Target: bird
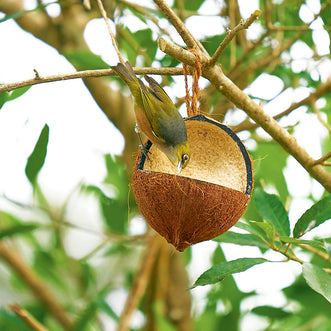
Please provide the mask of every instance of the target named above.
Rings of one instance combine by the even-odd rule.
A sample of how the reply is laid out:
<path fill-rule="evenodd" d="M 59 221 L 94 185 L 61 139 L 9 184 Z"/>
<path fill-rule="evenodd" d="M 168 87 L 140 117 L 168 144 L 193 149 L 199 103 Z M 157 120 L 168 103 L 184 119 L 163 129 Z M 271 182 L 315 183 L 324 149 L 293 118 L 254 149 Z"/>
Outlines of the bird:
<path fill-rule="evenodd" d="M 171 162 L 177 169 L 178 174 L 186 167 L 190 159 L 190 148 L 187 139 L 187 132 L 184 120 L 176 107 L 170 98 L 160 85 L 152 78 L 146 75 L 144 77 L 148 84 L 148 86 L 143 83 L 143 81 L 136 76 L 128 60 L 125 64 L 121 63 L 111 67 L 121 78 L 128 86 L 134 98 L 134 107 L 137 124 L 139 128 L 158 149 L 166 155 Z"/>

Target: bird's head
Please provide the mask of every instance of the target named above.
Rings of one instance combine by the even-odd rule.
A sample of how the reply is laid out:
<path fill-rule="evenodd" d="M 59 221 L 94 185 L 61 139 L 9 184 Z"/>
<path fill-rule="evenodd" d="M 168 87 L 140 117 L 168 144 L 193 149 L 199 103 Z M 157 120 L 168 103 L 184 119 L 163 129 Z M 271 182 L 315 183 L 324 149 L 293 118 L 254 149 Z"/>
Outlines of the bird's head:
<path fill-rule="evenodd" d="M 186 167 L 190 159 L 190 150 L 188 142 L 187 141 L 182 143 L 175 146 L 171 154 L 173 154 L 169 158 L 172 163 L 177 167 L 178 174 Z"/>

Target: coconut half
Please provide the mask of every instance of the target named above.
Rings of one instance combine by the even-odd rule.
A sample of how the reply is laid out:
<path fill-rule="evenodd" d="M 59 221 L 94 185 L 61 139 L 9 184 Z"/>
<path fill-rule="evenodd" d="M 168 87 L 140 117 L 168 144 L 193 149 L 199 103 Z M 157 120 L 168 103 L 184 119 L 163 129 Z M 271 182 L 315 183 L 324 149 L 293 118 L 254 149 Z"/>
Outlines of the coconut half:
<path fill-rule="evenodd" d="M 148 158 L 140 151 L 137 158 L 133 176 L 133 184 L 136 200 L 141 213 L 152 228 L 160 234 L 179 251 L 183 251 L 190 245 L 213 238 L 223 233 L 236 223 L 246 209 L 252 192 L 253 180 L 251 160 L 243 144 L 233 131 L 227 127 L 202 115 L 198 115 L 185 120 L 191 153 L 190 160 L 186 168 L 178 176 L 176 167 L 172 164 L 164 154 L 148 141 L 145 147 L 148 152 Z"/>

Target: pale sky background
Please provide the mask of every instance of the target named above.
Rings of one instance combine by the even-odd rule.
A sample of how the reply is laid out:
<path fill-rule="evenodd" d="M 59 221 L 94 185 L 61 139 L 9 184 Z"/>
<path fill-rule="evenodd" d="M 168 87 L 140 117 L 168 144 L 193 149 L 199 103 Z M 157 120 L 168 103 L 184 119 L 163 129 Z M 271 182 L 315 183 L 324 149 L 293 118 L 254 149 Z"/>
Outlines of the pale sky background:
<path fill-rule="evenodd" d="M 5 195 L 16 201 L 31 203 L 31 189 L 24 172 L 26 161 L 32 150 L 45 123 L 50 126 L 50 138 L 46 162 L 39 176 L 39 181 L 49 200 L 59 207 L 81 182 L 100 184 L 106 174 L 103 159 L 104 153 L 121 154 L 125 140 L 98 107 L 80 79 L 33 86 L 25 95 L 5 105 L 0 111 L 0 154 L 2 160 L 0 164 L 0 208 L 11 208 L 1 196 Z M 8 21 L 0 24 L 0 83 L 7 83 L 20 81 L 34 77 L 33 69 L 37 69 L 41 76 L 71 72 L 75 69 L 58 52 L 19 28 L 15 22 Z M 297 262 L 258 265 L 243 273 L 234 276 L 242 291 L 257 291 L 258 295 L 244 301 L 243 308 L 248 309 L 257 304 L 281 305 L 286 302 L 279 290 L 291 284 L 301 268 Z M 305 197 L 310 191 L 317 200 L 324 190 L 319 183 L 310 180 L 306 172 L 293 158 L 289 158 L 285 174 L 290 192 L 294 198 L 291 204 L 290 217 L 293 224 L 312 203 Z M 327 136 L 327 131 L 312 114 L 304 114 L 302 108 L 281 121 L 281 125 L 295 124 L 300 118 L 300 123 L 295 130 L 295 136 L 300 144 L 315 158 L 321 157 L 320 138 Z M 92 51 L 99 55 L 112 66 L 117 62 L 104 21 L 95 19 L 86 26 L 85 37 Z M 68 253 L 77 258 L 84 256 L 100 243 L 101 237 L 78 230 L 69 230 L 66 239 Z M 80 209 L 76 204 L 69 210 L 68 217 L 71 222 L 98 231 L 102 226 L 94 221 L 97 204 L 93 199 L 79 197 Z M 256 97 L 273 98 L 283 89 L 283 83 L 279 78 L 264 73 L 245 91 Z M 216 243 L 206 242 L 193 246 L 193 260 L 189 268 L 190 277 L 192 282 L 210 266 L 209 257 Z M 206 19 L 194 17 L 187 20 L 187 26 L 197 38 L 224 32 L 224 22 L 218 17 L 210 17 Z M 285 109 L 294 101 L 300 100 L 310 93 L 309 87 L 301 87 L 294 90 L 289 88 L 264 108 L 271 116 Z M 298 42 L 291 49 L 290 55 L 296 60 L 291 64 L 296 72 L 311 69 L 313 65 L 309 59 L 311 51 L 305 44 Z M 314 31 L 313 36 L 319 56 L 329 54 L 330 46 L 326 32 L 322 28 L 322 22 L 318 20 L 313 25 Z M 257 248 L 223 244 L 227 259 L 231 260 L 241 257 L 256 257 L 261 255 Z M 326 58 L 311 72 L 312 78 L 320 76 L 324 82 L 331 73 L 331 60 Z M 307 23 L 319 9 L 319 1 L 310 0 L 300 11 L 301 19 Z M 192 292 L 196 299 L 194 309 L 201 310 L 205 303 L 204 296 L 209 287 L 197 287 Z M 240 0 L 241 15 L 246 18 L 257 8 L 259 1 Z M 251 314 L 244 319 L 245 331 L 257 331 L 265 327 Z M 176 77 L 177 86 L 166 89 L 172 98 L 184 96 L 183 78 Z M 110 303 L 117 302 L 119 313 L 126 293 L 119 289 L 108 297 Z M 131 15 L 123 22 L 136 30 L 147 27 Z M 218 10 L 213 1 L 207 1 L 200 12 L 210 16 Z M 137 218 L 130 226 L 132 233 L 144 232 L 144 222 Z M 244 117 L 244 113 L 239 110 L 233 115 L 226 117 L 225 124 L 232 124 Z M 254 39 L 260 31 L 259 24 L 253 24 L 247 35 Z M 59 8 L 56 4 L 46 7 L 50 14 L 57 16 Z M 269 253 L 264 257 L 279 261 L 283 259 L 278 254 Z M 330 233 L 326 226 L 322 226 L 313 233 Z M 27 8 L 34 8 L 36 1 L 26 0 Z M 141 323 L 141 316 L 137 312 L 136 323 Z M 113 330 L 113 324 L 108 321 L 108 330 Z M 176 42 L 182 44 L 181 39 L 174 34 Z M 143 5 L 152 3 L 144 0 L 138 2 Z M 248 135 L 241 133 L 241 139 L 246 139 Z M 264 130 L 259 130 L 259 134 L 265 136 Z M 243 140 L 248 145 L 254 142 Z M 201 88 L 206 83 L 201 80 Z"/>

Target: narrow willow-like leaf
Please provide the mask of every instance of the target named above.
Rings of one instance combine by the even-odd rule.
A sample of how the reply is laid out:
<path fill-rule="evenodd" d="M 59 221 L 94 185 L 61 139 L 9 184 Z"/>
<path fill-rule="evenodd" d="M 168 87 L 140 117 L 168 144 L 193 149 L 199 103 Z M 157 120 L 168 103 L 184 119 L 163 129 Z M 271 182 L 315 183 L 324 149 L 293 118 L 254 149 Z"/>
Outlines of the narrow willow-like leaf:
<path fill-rule="evenodd" d="M 0 229 L 0 238 L 4 238 L 11 237 L 22 234 L 24 233 L 33 231 L 39 228 L 40 226 L 39 224 L 33 223 L 29 223 L 27 224 L 23 224 L 15 225 L 11 227 L 4 229 Z"/>
<path fill-rule="evenodd" d="M 297 244 L 297 245 L 304 244 L 317 247 L 323 247 L 323 243 L 315 240 L 303 240 L 287 236 L 280 236 L 279 239 L 279 241 L 286 243 L 290 243 Z"/>
<path fill-rule="evenodd" d="M 270 306 L 259 306 L 252 309 L 252 312 L 257 315 L 262 316 L 268 317 L 272 319 L 281 319 L 286 318 L 292 315 L 293 314 L 285 311 L 281 308 Z"/>
<path fill-rule="evenodd" d="M 32 184 L 34 184 L 36 180 L 37 176 L 43 165 L 44 164 L 47 152 L 47 148 L 49 136 L 49 128 L 47 124 L 46 123 L 42 130 L 38 140 L 33 151 L 29 157 L 26 165 L 25 172 L 27 177 Z"/>
<path fill-rule="evenodd" d="M 331 261 L 331 244 L 327 243 L 329 242 L 324 242 L 324 245 L 325 249 L 327 252 L 330 258 Z"/>
<path fill-rule="evenodd" d="M 9 97 L 9 93 L 7 92 L 1 92 L 0 95 L 0 110 L 4 104 L 8 101 Z"/>
<path fill-rule="evenodd" d="M 290 228 L 288 214 L 279 198 L 275 195 L 266 193 L 261 188 L 257 188 L 254 193 L 255 206 L 260 214 L 264 219 L 272 222 L 277 232 L 281 235 L 290 236 Z"/>
<path fill-rule="evenodd" d="M 247 223 L 239 221 L 235 224 L 235 227 L 239 228 L 259 237 L 263 237 L 264 234 L 259 227 L 258 230 L 255 225 L 252 226 L 252 224 L 254 224 L 257 222 L 249 222 Z"/>
<path fill-rule="evenodd" d="M 304 233 L 308 228 L 312 229 L 320 225 L 331 218 L 331 194 L 321 200 L 315 204 L 304 213 L 300 218 L 295 225 L 293 232 L 294 237 L 298 237 Z"/>
<path fill-rule="evenodd" d="M 104 312 L 110 317 L 114 320 L 117 321 L 119 320 L 119 318 L 115 312 L 111 307 L 105 300 L 104 298 L 98 298 L 96 302 L 98 306 L 98 308 Z"/>
<path fill-rule="evenodd" d="M 270 261 L 263 258 L 239 258 L 239 259 L 231 261 L 221 263 L 212 267 L 202 274 L 201 274 L 192 287 L 200 286 L 217 283 L 217 282 L 221 281 L 226 277 L 235 273 L 242 272 L 254 266 L 255 265 Z"/>
<path fill-rule="evenodd" d="M 16 89 L 11 93 L 10 94 L 8 100 L 9 101 L 13 100 L 21 96 L 28 91 L 31 87 L 32 86 L 25 86 L 27 87 L 23 87 Z"/>
<path fill-rule="evenodd" d="M 308 263 L 304 263 L 303 266 L 303 275 L 308 285 L 314 290 L 323 296 L 331 303 L 331 275 L 330 275 L 325 271 L 321 268 L 315 265 Z"/>
<path fill-rule="evenodd" d="M 263 222 L 252 222 L 250 223 L 255 224 L 255 226 L 260 228 L 264 232 L 271 243 L 274 243 L 275 239 L 275 234 L 276 236 L 274 224 L 272 222 L 264 220 Z"/>
<path fill-rule="evenodd" d="M 87 329 L 89 325 L 90 322 L 95 318 L 97 310 L 97 303 L 93 300 L 82 312 L 76 319 L 73 326 L 70 330 L 73 331 L 82 331 Z"/>
<path fill-rule="evenodd" d="M 252 234 L 248 234 L 238 233 L 230 231 L 228 231 L 223 234 L 213 239 L 214 241 L 219 242 L 227 243 L 231 243 L 239 245 L 253 246 L 257 246 L 266 249 L 269 247 L 257 236 Z"/>

